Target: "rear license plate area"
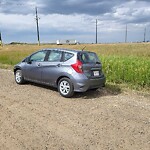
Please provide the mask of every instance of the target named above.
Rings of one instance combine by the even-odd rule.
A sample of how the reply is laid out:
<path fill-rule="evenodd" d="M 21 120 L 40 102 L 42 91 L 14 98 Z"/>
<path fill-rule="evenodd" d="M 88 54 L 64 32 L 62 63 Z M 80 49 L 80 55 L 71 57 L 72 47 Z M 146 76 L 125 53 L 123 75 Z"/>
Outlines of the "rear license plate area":
<path fill-rule="evenodd" d="M 100 75 L 99 71 L 93 71 L 93 75 L 95 76 L 99 76 Z"/>

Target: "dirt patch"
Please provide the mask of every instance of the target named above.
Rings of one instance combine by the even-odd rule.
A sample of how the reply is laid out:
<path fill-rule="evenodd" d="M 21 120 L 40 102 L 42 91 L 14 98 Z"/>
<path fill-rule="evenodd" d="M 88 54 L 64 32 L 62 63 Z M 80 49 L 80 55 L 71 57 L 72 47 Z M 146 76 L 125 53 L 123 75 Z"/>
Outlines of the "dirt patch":
<path fill-rule="evenodd" d="M 41 86 L 33 84 L 17 85 L 14 80 L 13 72 L 6 70 L 0 70 L 0 149 L 5 150 L 5 149 L 12 150 L 27 150 L 25 149 L 34 150 L 74 150 L 78 149 L 85 150 L 138 150 L 149 150 L 150 144 L 150 96 L 145 97 L 132 92 L 121 92 L 120 90 L 116 93 L 108 89 L 103 89 L 96 91 L 89 91 L 85 93 L 77 93 L 73 98 L 69 99 L 61 97 L 56 89 Z"/>

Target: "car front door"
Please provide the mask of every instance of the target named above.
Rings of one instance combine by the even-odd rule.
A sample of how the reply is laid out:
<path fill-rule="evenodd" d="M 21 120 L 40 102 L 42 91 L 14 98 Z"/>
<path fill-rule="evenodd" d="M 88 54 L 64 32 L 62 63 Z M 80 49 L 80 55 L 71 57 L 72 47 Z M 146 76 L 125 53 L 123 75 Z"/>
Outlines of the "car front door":
<path fill-rule="evenodd" d="M 45 59 L 47 51 L 45 50 L 44 50 L 37 52 L 30 56 L 28 62 L 27 61 L 26 66 L 24 71 L 24 75 L 26 79 L 34 82 L 41 82 L 41 78 L 43 67 L 43 63 Z"/>

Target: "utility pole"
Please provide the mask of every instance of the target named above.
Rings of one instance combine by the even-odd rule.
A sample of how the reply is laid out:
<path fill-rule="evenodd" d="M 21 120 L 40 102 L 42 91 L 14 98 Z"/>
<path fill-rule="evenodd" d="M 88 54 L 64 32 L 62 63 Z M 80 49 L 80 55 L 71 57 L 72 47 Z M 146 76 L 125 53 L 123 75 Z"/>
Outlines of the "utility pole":
<path fill-rule="evenodd" d="M 127 29 L 127 25 L 126 23 L 126 27 L 125 38 L 125 43 L 127 43 L 127 33 L 128 27 Z"/>
<path fill-rule="evenodd" d="M 38 44 L 40 47 L 40 41 L 39 28 L 39 19 L 37 9 L 37 7 L 35 7 L 36 15 L 36 19 L 37 31 Z"/>
<path fill-rule="evenodd" d="M 3 46 L 1 33 L 0 31 L 0 46 Z"/>
<path fill-rule="evenodd" d="M 144 42 L 146 42 L 146 28 L 145 26 L 144 35 Z"/>
<path fill-rule="evenodd" d="M 96 45 L 97 43 L 97 18 L 96 20 Z"/>

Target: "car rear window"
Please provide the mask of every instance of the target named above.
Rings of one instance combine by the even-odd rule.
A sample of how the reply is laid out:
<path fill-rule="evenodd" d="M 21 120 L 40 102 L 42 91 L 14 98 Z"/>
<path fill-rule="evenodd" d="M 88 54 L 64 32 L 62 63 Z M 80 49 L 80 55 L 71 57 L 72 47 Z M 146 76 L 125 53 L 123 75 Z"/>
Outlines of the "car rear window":
<path fill-rule="evenodd" d="M 88 63 L 100 63 L 100 61 L 97 56 L 96 53 L 92 52 L 83 52 L 85 53 L 80 53 L 79 56 L 79 58 L 78 58 L 81 62 L 85 64 Z"/>

